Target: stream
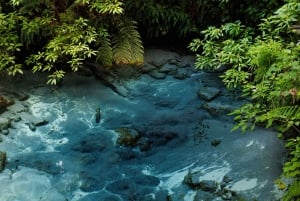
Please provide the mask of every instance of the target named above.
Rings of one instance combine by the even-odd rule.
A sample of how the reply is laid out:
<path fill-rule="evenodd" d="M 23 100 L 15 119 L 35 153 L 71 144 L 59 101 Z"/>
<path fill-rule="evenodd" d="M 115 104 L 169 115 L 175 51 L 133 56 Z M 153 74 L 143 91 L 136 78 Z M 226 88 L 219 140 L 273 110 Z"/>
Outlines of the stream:
<path fill-rule="evenodd" d="M 271 201 L 280 200 L 282 193 L 276 186 L 274 182 L 281 174 L 285 153 L 283 142 L 278 139 L 276 132 L 262 128 L 243 134 L 239 131 L 231 132 L 234 120 L 226 114 L 247 101 L 226 90 L 218 77 L 217 73 L 195 71 L 193 65 L 193 57 L 180 55 L 174 52 L 156 49 L 146 50 L 145 65 L 138 76 L 124 79 L 120 82 L 122 86 L 113 90 L 93 76 L 71 73 L 66 75 L 60 87 L 47 86 L 43 75 L 26 73 L 25 77 L 13 79 L 1 79 L 0 90 L 7 98 L 13 98 L 15 102 L 0 117 L 1 135 L 0 151 L 6 151 L 7 163 L 4 170 L 0 175 L 0 201 L 187 201 L 256 200 Z M 27 99 L 21 99 L 15 94 L 27 94 Z"/>

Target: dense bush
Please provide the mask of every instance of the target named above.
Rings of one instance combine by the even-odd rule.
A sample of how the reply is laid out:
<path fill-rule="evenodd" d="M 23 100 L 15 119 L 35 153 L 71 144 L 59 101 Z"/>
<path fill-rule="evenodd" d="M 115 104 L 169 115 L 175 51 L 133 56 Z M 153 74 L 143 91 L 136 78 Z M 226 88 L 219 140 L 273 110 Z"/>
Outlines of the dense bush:
<path fill-rule="evenodd" d="M 124 6 L 122 1 L 118 0 L 90 0 L 62 1 L 56 0 L 52 1 L 48 0 L 12 0 L 8 2 L 0 2 L 0 51 L 0 70 L 7 70 L 9 74 L 23 73 L 21 63 L 27 64 L 34 72 L 39 71 L 45 71 L 49 72 L 48 83 L 55 84 L 60 80 L 68 69 L 75 71 L 83 67 L 83 62 L 88 59 L 95 60 L 100 64 L 108 66 L 115 64 L 137 64 L 143 62 L 143 47 L 141 38 L 137 30 L 136 22 L 124 14 Z M 21 52 L 22 57 L 18 57 L 17 51 Z M 25 57 L 25 61 L 19 59 Z"/>
<path fill-rule="evenodd" d="M 291 26 L 300 22 L 300 3 L 295 0 L 289 0 L 272 15 L 262 19 L 258 29 L 246 27 L 239 22 L 231 23 L 227 23 L 219 27 L 212 26 L 202 32 L 202 39 L 194 39 L 189 46 L 191 50 L 197 52 L 196 66 L 201 69 L 207 68 L 215 70 L 221 67 L 227 66 L 227 69 L 221 76 L 225 84 L 229 88 L 242 89 L 243 95 L 249 97 L 253 100 L 230 114 L 235 116 L 237 123 L 233 130 L 240 128 L 244 131 L 252 129 L 257 125 L 268 127 L 274 127 L 280 132 L 280 136 L 287 141 L 286 147 L 289 151 L 288 161 L 284 165 L 284 175 L 292 177 L 298 180 L 300 175 L 300 154 L 299 150 L 300 144 L 299 138 L 300 132 L 300 53 L 299 36 L 294 33 Z"/>

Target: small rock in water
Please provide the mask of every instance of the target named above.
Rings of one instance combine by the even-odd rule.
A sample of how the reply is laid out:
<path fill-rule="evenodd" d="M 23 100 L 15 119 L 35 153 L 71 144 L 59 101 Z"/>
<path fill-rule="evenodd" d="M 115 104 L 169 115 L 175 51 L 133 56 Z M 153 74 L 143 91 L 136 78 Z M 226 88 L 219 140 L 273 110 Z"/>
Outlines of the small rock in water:
<path fill-rule="evenodd" d="M 217 146 L 221 143 L 221 140 L 219 139 L 215 139 L 211 141 L 211 145 L 216 147 Z"/>
<path fill-rule="evenodd" d="M 0 151 L 0 172 L 1 172 L 5 169 L 6 161 L 6 152 Z"/>
<path fill-rule="evenodd" d="M 117 140 L 117 144 L 124 146 L 134 147 L 137 143 L 137 142 L 141 136 L 138 131 L 135 130 L 130 128 L 127 128 L 123 127 L 125 128 L 120 128 L 116 129 L 116 131 L 119 135 L 118 139 Z"/>
<path fill-rule="evenodd" d="M 99 123 L 101 119 L 101 113 L 100 108 L 97 108 L 96 110 L 95 119 L 96 123 Z"/>
<path fill-rule="evenodd" d="M 0 132 L 4 135 L 8 135 L 9 134 L 9 130 L 8 129 L 4 129 Z"/>

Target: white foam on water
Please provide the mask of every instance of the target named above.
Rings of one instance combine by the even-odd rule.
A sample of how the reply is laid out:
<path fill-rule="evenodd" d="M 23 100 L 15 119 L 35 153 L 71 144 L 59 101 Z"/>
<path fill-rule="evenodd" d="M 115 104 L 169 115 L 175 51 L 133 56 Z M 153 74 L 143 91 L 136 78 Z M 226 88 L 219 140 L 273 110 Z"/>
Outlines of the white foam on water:
<path fill-rule="evenodd" d="M 199 172 L 199 171 L 203 174 L 199 176 L 199 181 L 204 180 L 212 180 L 221 183 L 222 181 L 224 176 L 230 172 L 231 170 L 230 164 L 228 162 L 224 161 L 222 165 L 218 165 L 206 166 L 202 166 L 194 168 L 191 172 Z"/>
<path fill-rule="evenodd" d="M 184 201 L 190 201 L 194 200 L 195 194 L 196 196 L 197 191 L 194 191 L 192 190 L 188 192 L 184 197 Z"/>
<path fill-rule="evenodd" d="M 52 188 L 49 176 L 37 170 L 20 166 L 17 172 L 13 173 L 9 170 L 5 170 L 0 176 L 0 200 L 11 201 L 19 200 L 26 201 L 41 200 L 42 197 L 47 194 L 48 191 Z M 49 199 L 49 201 L 54 201 L 53 199 Z M 56 192 L 56 196 L 60 193 Z"/>
<path fill-rule="evenodd" d="M 231 169 L 228 167 L 221 167 L 205 173 L 201 176 L 199 177 L 199 181 L 206 180 L 212 180 L 220 183 L 221 182 L 222 182 L 224 176 L 229 173 Z"/>
<path fill-rule="evenodd" d="M 72 197 L 73 196 L 71 200 L 72 201 L 77 201 L 83 198 L 84 197 L 86 197 L 88 195 L 93 194 L 98 192 L 92 192 L 86 193 L 88 192 L 83 192 L 82 190 L 78 189 L 72 193 Z"/>
<path fill-rule="evenodd" d="M 244 191 L 249 190 L 255 188 L 258 184 L 258 179 L 256 178 L 245 178 L 236 182 L 232 185 L 231 190 L 236 191 Z"/>
<path fill-rule="evenodd" d="M 162 188 L 168 190 L 168 191 L 171 195 L 173 193 L 172 189 L 178 187 L 182 184 L 183 181 L 185 176 L 188 174 L 189 170 L 194 164 L 194 163 L 191 164 L 183 168 L 176 171 L 163 174 L 155 175 L 153 176 L 159 177 L 161 181 L 158 187 L 158 188 Z M 166 178 L 168 179 L 165 179 Z"/>
<path fill-rule="evenodd" d="M 254 144 L 254 141 L 252 140 L 245 146 L 248 147 L 249 147 Z"/>

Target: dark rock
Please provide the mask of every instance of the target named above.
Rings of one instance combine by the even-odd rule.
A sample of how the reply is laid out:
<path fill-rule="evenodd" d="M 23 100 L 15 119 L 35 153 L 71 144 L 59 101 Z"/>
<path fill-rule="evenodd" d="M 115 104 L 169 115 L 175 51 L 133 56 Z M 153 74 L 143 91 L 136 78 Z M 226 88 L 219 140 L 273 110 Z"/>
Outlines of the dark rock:
<path fill-rule="evenodd" d="M 168 108 L 174 108 L 176 106 L 177 102 L 174 100 L 167 99 L 165 100 L 161 99 L 154 103 L 154 105 L 161 107 Z"/>
<path fill-rule="evenodd" d="M 167 75 L 166 73 L 162 73 L 157 71 L 158 70 L 153 70 L 155 71 L 152 71 L 149 73 L 151 77 L 155 78 L 156 79 L 165 79 Z"/>
<path fill-rule="evenodd" d="M 211 141 L 211 145 L 216 147 L 217 146 L 221 143 L 221 140 L 219 139 L 215 139 Z"/>
<path fill-rule="evenodd" d="M 100 108 L 97 108 L 96 110 L 95 119 L 96 123 L 99 123 L 101 119 L 101 115 Z"/>
<path fill-rule="evenodd" d="M 147 133 L 147 137 L 148 137 L 151 144 L 151 146 L 162 146 L 168 144 L 168 143 L 177 139 L 177 141 L 179 136 L 178 134 L 174 132 L 155 131 L 151 131 Z"/>
<path fill-rule="evenodd" d="M 199 190 L 197 190 L 196 194 L 193 201 L 211 201 L 215 199 L 216 197 L 211 193 Z"/>
<path fill-rule="evenodd" d="M 144 200 L 145 198 L 144 196 L 154 192 L 156 188 L 155 187 L 159 184 L 159 180 L 156 178 L 151 176 L 145 175 L 143 175 L 139 176 L 139 175 L 135 177 L 125 178 L 111 183 L 106 186 L 106 190 L 107 190 L 115 194 L 118 194 L 122 196 L 124 200 Z M 150 183 L 149 181 L 142 181 L 143 177 L 145 180 L 150 179 Z"/>
<path fill-rule="evenodd" d="M 25 105 L 20 102 L 18 102 L 16 103 L 15 104 L 10 106 L 9 109 L 9 111 L 16 114 L 16 113 L 27 112 L 28 112 L 28 108 L 24 106 Z"/>
<path fill-rule="evenodd" d="M 231 179 L 230 179 L 226 174 L 223 178 L 222 182 L 227 183 L 231 182 L 233 180 Z"/>
<path fill-rule="evenodd" d="M 179 70 L 178 70 L 176 74 L 172 76 L 176 79 L 183 80 L 191 76 L 189 75 L 188 71 L 184 70 L 185 69 L 181 69 Z"/>
<path fill-rule="evenodd" d="M 7 157 L 6 159 L 6 152 L 0 151 L 0 173 L 5 169 L 6 161 Z"/>
<path fill-rule="evenodd" d="M 168 64 L 166 64 L 161 68 L 160 68 L 158 72 L 162 73 L 171 74 L 175 74 L 177 70 L 177 66 Z"/>
<path fill-rule="evenodd" d="M 80 159 L 80 162 L 81 160 L 82 164 L 87 165 L 93 164 L 97 162 L 97 157 L 93 154 L 83 154 Z"/>
<path fill-rule="evenodd" d="M 6 130 L 11 127 L 11 120 L 7 118 L 4 118 L 0 117 L 0 130 L 3 131 L 1 130 Z"/>
<path fill-rule="evenodd" d="M 137 142 L 137 146 L 139 147 L 140 151 L 145 152 L 145 151 L 149 151 L 151 149 L 152 145 L 150 140 L 148 139 L 150 138 L 145 137 L 141 137 Z"/>
<path fill-rule="evenodd" d="M 138 140 L 141 136 L 138 131 L 137 131 L 133 129 L 124 127 L 125 128 L 120 128 L 116 129 L 116 131 L 119 135 L 118 139 L 117 140 L 117 144 L 124 146 L 128 146 L 132 147 L 136 146 Z"/>
<path fill-rule="evenodd" d="M 8 135 L 9 134 L 9 130 L 8 129 L 4 129 L 0 132 L 4 135 Z"/>
<path fill-rule="evenodd" d="M 129 160 L 133 159 L 137 157 L 137 152 L 135 152 L 131 149 L 122 147 L 122 148 L 119 149 L 115 152 L 117 153 L 119 157 L 117 158 L 124 160 Z"/>
<path fill-rule="evenodd" d="M 128 89 L 126 88 L 122 85 L 120 84 L 122 83 L 113 83 L 112 86 L 114 87 L 112 87 L 114 91 L 118 94 L 123 97 L 127 97 L 129 93 Z"/>
<path fill-rule="evenodd" d="M 4 112 L 8 106 L 13 104 L 13 101 L 3 97 L 4 96 L 0 96 L 0 113 Z"/>
<path fill-rule="evenodd" d="M 150 64 L 147 63 L 143 65 L 140 71 L 142 73 L 148 73 L 152 71 L 158 69 L 156 67 Z"/>
<path fill-rule="evenodd" d="M 99 139 L 95 139 L 91 137 L 89 138 L 88 138 L 79 142 L 79 144 L 74 145 L 72 148 L 72 150 L 77 151 L 82 153 L 86 153 L 101 152 L 105 149 L 105 144 Z"/>
<path fill-rule="evenodd" d="M 86 173 L 82 173 L 81 172 L 80 177 L 82 180 L 81 179 L 81 184 L 79 188 L 83 191 L 86 192 L 90 192 L 99 190 L 103 188 L 104 186 L 104 182 L 96 179 L 92 177 L 88 176 L 88 174 Z"/>
<path fill-rule="evenodd" d="M 227 114 L 238 108 L 238 106 L 236 106 L 224 103 L 212 101 L 213 102 L 210 102 L 202 104 L 201 108 L 206 110 L 212 115 L 216 116 L 222 114 Z"/>
<path fill-rule="evenodd" d="M 168 62 L 169 64 L 177 66 L 180 61 L 180 60 L 176 58 L 176 60 L 174 57 L 172 60 L 171 58 Z"/>
<path fill-rule="evenodd" d="M 27 123 L 28 126 L 31 131 L 35 131 L 36 130 L 36 126 L 35 125 L 31 123 Z"/>
<path fill-rule="evenodd" d="M 145 186 L 151 186 L 155 187 L 155 186 L 159 185 L 160 181 L 157 177 L 151 175 L 147 175 L 144 174 L 140 175 L 133 177 L 128 178 L 135 183 L 135 184 Z"/>
<path fill-rule="evenodd" d="M 144 55 L 144 59 L 145 63 L 149 63 L 155 66 L 160 68 L 161 67 L 165 64 L 169 62 L 170 61 L 176 60 L 181 57 L 175 52 L 172 52 L 167 50 L 157 49 L 146 49 Z"/>
<path fill-rule="evenodd" d="M 133 184 L 130 180 L 126 179 L 122 179 L 122 180 L 115 181 L 111 183 L 106 186 L 106 190 L 107 190 L 113 193 L 118 194 L 125 195 L 123 194 L 127 195 L 128 193 L 128 191 L 133 191 L 133 193 L 135 188 Z"/>
<path fill-rule="evenodd" d="M 40 126 L 45 125 L 49 122 L 47 120 L 34 116 L 28 113 L 23 112 L 21 113 L 20 114 L 21 118 L 26 122 L 29 124 L 32 124 L 34 126 Z"/>
<path fill-rule="evenodd" d="M 218 89 L 214 87 L 202 87 L 198 92 L 198 94 L 199 98 L 200 98 L 206 101 L 210 101 L 219 95 L 221 91 Z"/>
<path fill-rule="evenodd" d="M 184 183 L 192 189 L 197 190 L 201 190 L 206 192 L 210 192 L 212 193 L 216 192 L 216 191 L 218 187 L 215 181 L 209 180 L 205 180 L 199 181 L 199 176 L 203 174 L 200 172 L 191 173 L 189 172 L 185 177 L 183 183 Z"/>
<path fill-rule="evenodd" d="M 115 195 L 111 195 L 105 192 L 101 191 L 102 192 L 96 193 L 94 192 L 86 195 L 81 198 L 80 197 L 78 201 L 121 201 L 121 197 L 120 199 L 119 197 Z M 64 201 L 68 201 L 67 199 Z"/>

